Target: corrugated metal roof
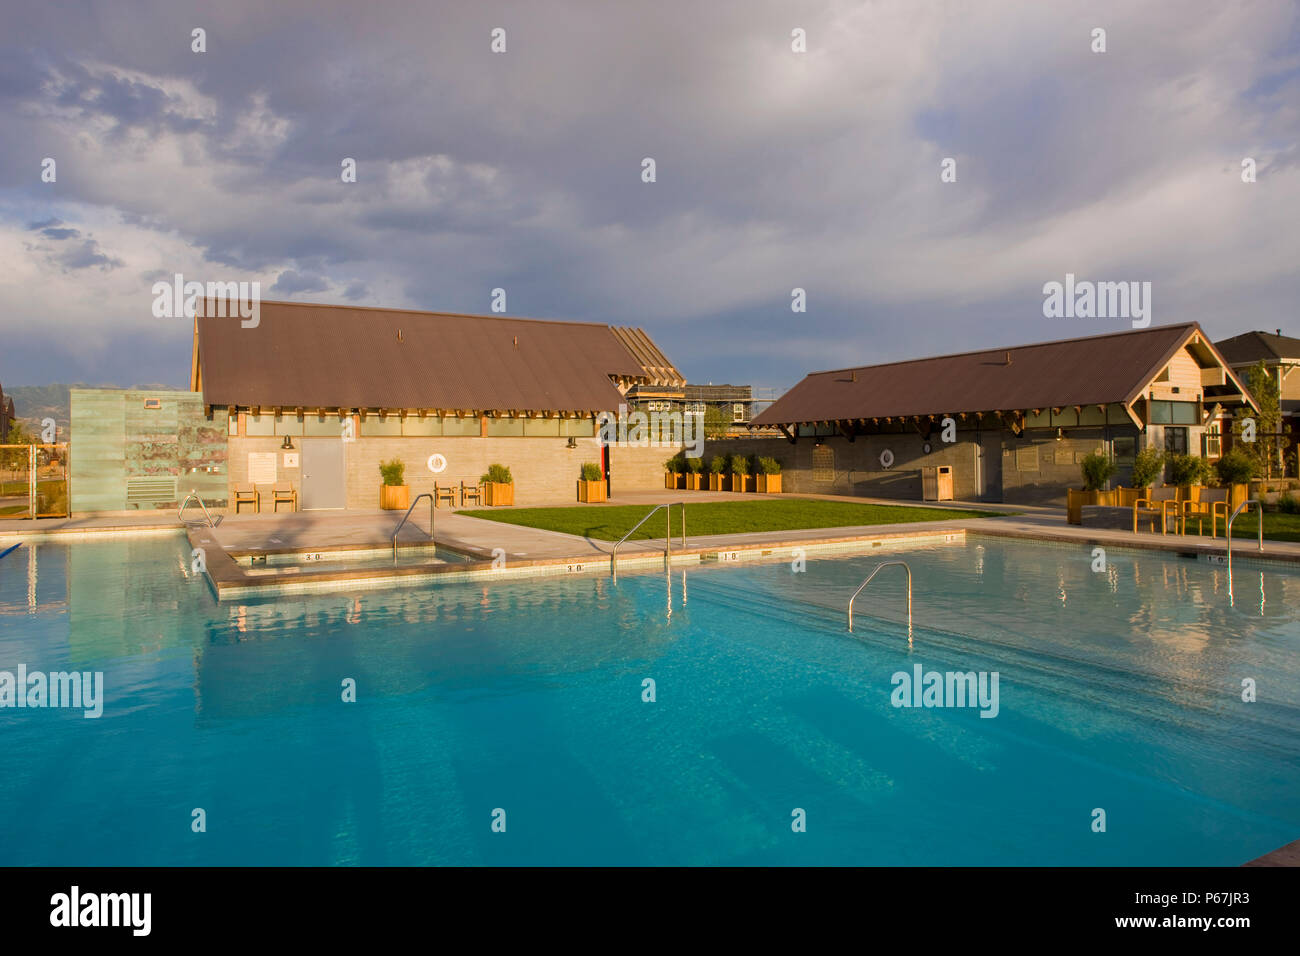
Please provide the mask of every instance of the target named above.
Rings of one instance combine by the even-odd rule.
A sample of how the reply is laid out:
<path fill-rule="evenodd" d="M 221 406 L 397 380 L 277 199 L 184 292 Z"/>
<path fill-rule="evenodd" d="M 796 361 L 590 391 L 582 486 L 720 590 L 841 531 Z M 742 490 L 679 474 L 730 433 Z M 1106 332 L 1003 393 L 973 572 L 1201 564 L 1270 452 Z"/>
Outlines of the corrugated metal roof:
<path fill-rule="evenodd" d="M 605 324 L 278 302 L 261 302 L 259 326 L 243 329 L 238 318 L 201 317 L 195 322 L 204 402 L 214 405 L 321 408 L 458 409 L 485 411 L 615 411 L 622 397 L 609 376 L 644 377 L 646 372 Z"/>
<path fill-rule="evenodd" d="M 1195 322 L 1096 336 L 810 374 L 753 420 L 754 425 L 786 425 L 824 421 L 1005 411 L 1131 402 L 1193 334 L 1201 332 Z"/>
<path fill-rule="evenodd" d="M 682 386 L 686 384 L 685 379 L 662 352 L 641 328 L 621 327 L 610 327 L 613 333 L 643 367 L 652 384 L 659 385 Z"/>

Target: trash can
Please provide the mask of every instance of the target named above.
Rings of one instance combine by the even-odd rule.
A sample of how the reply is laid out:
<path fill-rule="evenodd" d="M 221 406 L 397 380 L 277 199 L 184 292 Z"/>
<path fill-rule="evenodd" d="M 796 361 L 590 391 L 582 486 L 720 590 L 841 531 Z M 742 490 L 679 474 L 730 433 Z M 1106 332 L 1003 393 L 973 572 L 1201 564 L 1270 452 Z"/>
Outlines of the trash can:
<path fill-rule="evenodd" d="M 928 466 L 922 468 L 923 501 L 949 501 L 954 500 L 952 470 L 951 466 Z"/>

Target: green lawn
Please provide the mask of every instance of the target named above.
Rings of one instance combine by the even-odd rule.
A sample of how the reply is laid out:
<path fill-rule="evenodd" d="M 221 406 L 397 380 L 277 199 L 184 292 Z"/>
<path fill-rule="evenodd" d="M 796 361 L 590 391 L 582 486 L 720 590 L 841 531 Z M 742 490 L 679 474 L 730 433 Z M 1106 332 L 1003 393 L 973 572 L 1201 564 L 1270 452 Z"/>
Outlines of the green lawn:
<path fill-rule="evenodd" d="M 1275 512 L 1266 512 L 1264 516 L 1264 539 L 1271 540 L 1293 542 L 1300 542 L 1300 515 Z M 1258 514 L 1253 510 L 1239 515 L 1233 522 L 1234 553 L 1239 542 L 1257 541 L 1258 535 Z M 1194 519 L 1187 523 L 1187 534 L 1194 537 L 1197 533 L 1197 524 Z M 1224 541 L 1224 522 L 1220 519 L 1217 528 L 1219 541 Z M 1204 522 L 1203 536 L 1208 539 L 1210 535 L 1210 522 L 1207 518 Z M 1145 523 L 1139 526 L 1145 528 Z"/>
<path fill-rule="evenodd" d="M 688 503 L 686 509 L 687 536 L 694 536 L 826 528 L 975 518 L 998 516 L 990 512 L 866 504 L 790 498 L 766 501 Z M 652 507 L 641 505 L 546 508 L 487 509 L 458 512 L 474 517 L 610 541 L 620 540 Z M 635 532 L 635 539 L 663 538 L 666 520 L 662 511 Z M 680 534 L 680 510 L 673 508 L 673 534 Z"/>

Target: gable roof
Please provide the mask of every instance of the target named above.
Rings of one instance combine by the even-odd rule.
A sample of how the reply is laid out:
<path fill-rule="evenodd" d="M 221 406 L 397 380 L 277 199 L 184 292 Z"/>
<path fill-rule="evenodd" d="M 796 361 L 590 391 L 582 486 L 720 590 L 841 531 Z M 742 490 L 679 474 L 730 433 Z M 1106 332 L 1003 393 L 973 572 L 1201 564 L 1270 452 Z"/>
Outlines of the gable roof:
<path fill-rule="evenodd" d="M 610 376 L 638 380 L 649 374 L 605 324 L 282 302 L 261 302 L 259 325 L 243 329 L 238 318 L 199 316 L 195 324 L 197 381 L 208 405 L 302 408 L 431 409 L 486 411 L 573 411 L 586 413 L 617 409 L 622 397 Z"/>
<path fill-rule="evenodd" d="M 1218 354 L 1196 323 L 1188 323 L 1012 347 L 812 373 L 755 418 L 751 425 L 787 425 L 856 419 L 1012 411 L 1132 402 L 1181 348 L 1191 343 L 1219 361 Z"/>
<path fill-rule="evenodd" d="M 1216 347 L 1230 365 L 1238 366 L 1257 363 L 1261 359 L 1269 363 L 1281 359 L 1300 360 L 1300 339 L 1261 331 L 1251 331 L 1215 343 Z"/>

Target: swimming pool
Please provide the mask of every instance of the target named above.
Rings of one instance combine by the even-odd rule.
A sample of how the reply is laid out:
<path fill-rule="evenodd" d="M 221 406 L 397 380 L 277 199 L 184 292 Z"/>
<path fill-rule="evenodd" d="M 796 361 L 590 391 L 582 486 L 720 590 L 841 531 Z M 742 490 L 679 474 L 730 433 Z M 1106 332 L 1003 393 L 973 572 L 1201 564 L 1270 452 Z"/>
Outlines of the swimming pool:
<path fill-rule="evenodd" d="M 844 602 L 885 553 L 812 560 L 797 574 L 788 561 L 599 576 L 448 582 L 392 591 L 305 595 L 219 605 L 190 567 L 189 544 L 179 537 L 29 544 L 0 562 L 0 669 L 103 671 L 103 717 L 85 720 L 80 710 L 0 709 L 5 771 L 0 777 L 0 864 L 90 865 L 363 864 L 644 864 L 1237 865 L 1300 836 L 1300 574 L 1238 566 L 1235 606 L 1228 607 L 1224 569 L 1164 554 L 1111 550 L 1100 573 L 1088 548 L 971 537 L 963 544 L 911 549 L 916 625 L 910 651 L 902 621 L 903 577 L 884 572 L 855 604 L 855 636 L 845 634 Z M 896 674 L 909 673 L 998 672 L 998 715 L 990 720 L 974 707 L 893 707 Z M 1241 701 L 1244 678 L 1257 681 L 1258 702 Z M 343 680 L 356 680 L 357 702 L 342 702 Z M 205 811 L 206 833 L 191 832 L 193 809 Z M 493 832 L 494 810 L 505 811 L 506 832 Z M 1092 830 L 1097 808 L 1106 811 L 1106 832 Z M 791 829 L 803 810 L 807 832 Z"/>

